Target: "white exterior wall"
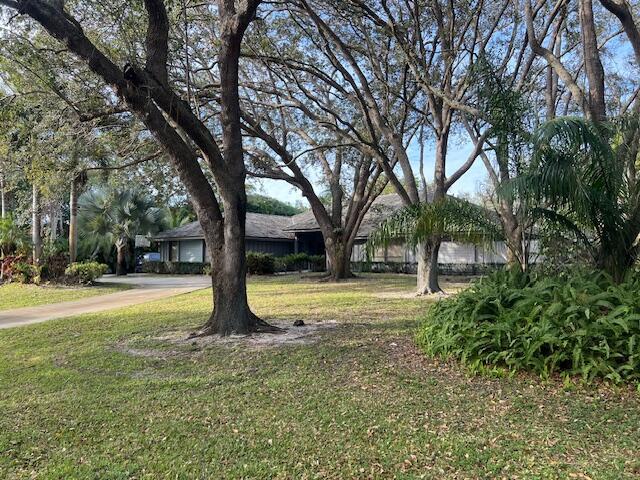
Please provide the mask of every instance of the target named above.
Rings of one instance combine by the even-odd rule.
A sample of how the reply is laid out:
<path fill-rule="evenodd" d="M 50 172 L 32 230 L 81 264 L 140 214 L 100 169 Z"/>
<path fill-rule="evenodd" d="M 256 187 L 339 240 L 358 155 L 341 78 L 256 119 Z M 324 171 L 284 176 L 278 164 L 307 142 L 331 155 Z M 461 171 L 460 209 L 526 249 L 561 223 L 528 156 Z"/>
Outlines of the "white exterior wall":
<path fill-rule="evenodd" d="M 439 253 L 438 259 L 439 263 L 454 264 L 474 264 L 478 263 L 476 256 L 476 246 L 469 244 L 460 244 L 452 242 L 442 242 Z"/>
<path fill-rule="evenodd" d="M 203 240 L 182 240 L 179 244 L 179 262 L 196 263 L 203 263 Z"/>
<path fill-rule="evenodd" d="M 495 242 L 490 248 L 481 245 L 465 244 L 453 242 L 442 242 L 439 254 L 439 263 L 444 264 L 506 264 L 507 248 L 505 242 Z M 416 263 L 416 253 L 411 249 L 396 245 L 387 247 L 386 252 L 384 248 L 379 249 L 370 261 L 377 262 L 383 262 Z M 351 262 L 367 262 L 364 244 L 355 244 L 353 250 L 351 258 Z M 537 254 L 537 242 L 533 241 L 531 245 L 531 259 L 532 263 L 540 262 L 541 258 Z"/>

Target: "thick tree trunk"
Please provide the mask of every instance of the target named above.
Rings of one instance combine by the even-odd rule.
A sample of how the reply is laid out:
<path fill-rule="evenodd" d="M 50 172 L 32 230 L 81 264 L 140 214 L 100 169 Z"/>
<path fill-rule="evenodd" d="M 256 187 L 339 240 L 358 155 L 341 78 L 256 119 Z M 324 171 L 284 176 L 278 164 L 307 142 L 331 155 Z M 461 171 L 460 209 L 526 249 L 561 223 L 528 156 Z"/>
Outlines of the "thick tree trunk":
<path fill-rule="evenodd" d="M 506 238 L 507 254 L 507 266 L 510 268 L 518 268 L 524 272 L 528 269 L 528 254 L 525 250 L 523 230 L 516 216 L 513 212 L 513 203 L 503 199 L 498 206 L 498 211 L 503 231 Z"/>
<path fill-rule="evenodd" d="M 340 238 L 327 237 L 325 241 L 325 246 L 327 258 L 328 276 L 333 281 L 337 281 L 350 278 L 354 276 L 351 270 L 351 247 L 345 243 L 348 243 Z"/>
<path fill-rule="evenodd" d="M 127 241 L 119 240 L 116 244 L 117 257 L 116 262 L 116 276 L 125 276 L 127 273 L 126 259 L 127 251 Z"/>
<path fill-rule="evenodd" d="M 525 272 L 529 269 L 528 255 L 525 249 L 522 232 L 518 228 L 517 230 L 506 231 L 508 237 L 507 240 L 507 251 L 506 253 L 507 267 L 511 269 L 517 268 L 523 272 Z"/>
<path fill-rule="evenodd" d="M 32 188 L 32 240 L 33 250 L 32 254 L 33 258 L 33 262 L 35 265 L 39 265 L 41 261 L 42 251 L 41 221 L 40 202 L 40 193 L 38 187 L 34 184 Z"/>
<path fill-rule="evenodd" d="M 417 246 L 416 253 L 418 262 L 417 279 L 417 294 L 422 295 L 435 294 L 443 292 L 439 284 L 438 257 L 441 241 L 439 238 L 434 238 L 422 243 Z"/>
<path fill-rule="evenodd" d="M 243 187 L 234 193 L 226 191 L 223 197 L 225 215 L 224 220 L 224 237 L 230 239 L 221 244 L 213 237 L 207 239 L 206 243 L 210 250 L 214 307 L 212 314 L 200 333 L 202 335 L 218 334 L 224 336 L 234 334 L 248 334 L 256 332 L 281 332 L 279 328 L 271 326 L 257 317 L 251 310 L 248 304 L 246 289 L 246 250 L 244 241 L 234 241 L 238 238 L 244 239 L 245 233 L 246 201 L 246 195 Z"/>
<path fill-rule="evenodd" d="M 77 262 L 78 240 L 78 189 L 79 191 L 78 182 L 75 178 L 71 183 L 70 200 L 70 205 L 69 203 L 70 210 L 69 233 L 68 244 L 69 242 L 69 258 L 71 263 Z"/>

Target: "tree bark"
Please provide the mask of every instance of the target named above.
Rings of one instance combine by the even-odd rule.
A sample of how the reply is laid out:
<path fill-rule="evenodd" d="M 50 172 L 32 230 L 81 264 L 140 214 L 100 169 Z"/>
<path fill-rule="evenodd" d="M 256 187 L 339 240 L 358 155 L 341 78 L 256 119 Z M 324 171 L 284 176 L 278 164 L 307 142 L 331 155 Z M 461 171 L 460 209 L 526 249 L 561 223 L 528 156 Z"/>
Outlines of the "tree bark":
<path fill-rule="evenodd" d="M 351 256 L 352 246 L 348 244 L 348 241 L 341 236 L 335 236 L 331 237 L 327 237 L 325 241 L 325 246 L 327 257 L 328 276 L 333 281 L 337 281 L 350 278 L 354 276 L 351 270 Z"/>
<path fill-rule="evenodd" d="M 214 175 L 224 209 L 223 230 L 222 236 L 215 232 L 206 243 L 213 246 L 211 250 L 214 303 L 214 310 L 203 330 L 203 333 L 225 335 L 267 331 L 276 332 L 281 329 L 270 326 L 256 316 L 250 309 L 247 298 L 246 281 L 245 225 L 247 200 L 245 188 L 246 174 L 241 126 L 241 113 L 239 95 L 239 68 L 240 48 L 244 33 L 260 2 L 256 0 L 248 0 L 244 12 L 237 14 L 233 1 L 219 0 L 221 24 L 219 64 L 220 76 L 220 98 L 224 170 L 214 170 Z"/>
<path fill-rule="evenodd" d="M 443 292 L 439 284 L 438 258 L 441 242 L 441 238 L 434 238 L 418 245 L 416 251 L 418 263 L 417 280 L 417 295 L 425 295 L 441 293 Z"/>
<path fill-rule="evenodd" d="M 116 276 L 123 276 L 127 275 L 126 257 L 127 253 L 127 247 L 128 243 L 127 239 L 119 239 L 116 243 L 116 250 L 117 254 L 116 265 Z"/>
<path fill-rule="evenodd" d="M 418 295 L 443 293 L 438 280 L 439 273 L 438 256 L 441 243 L 441 239 L 438 235 L 433 237 L 417 246 L 417 269 L 418 273 L 417 292 Z M 447 114 L 440 109 L 436 109 L 439 114 L 440 119 L 440 123 L 443 127 L 438 133 L 436 143 L 435 165 L 434 174 L 435 186 L 433 194 L 432 202 L 440 201 L 445 198 L 446 193 L 445 180 L 446 182 L 445 169 L 448 147 L 449 129 L 450 123 L 446 121 Z"/>
<path fill-rule="evenodd" d="M 214 309 L 209 319 L 199 334 L 206 335 L 217 334 L 223 336 L 234 334 L 247 334 L 256 332 L 277 333 L 283 330 L 268 324 L 255 315 L 249 307 L 246 289 L 246 249 L 244 241 L 238 242 L 232 239 L 239 238 L 245 239 L 246 196 L 243 184 L 237 190 L 226 191 L 222 196 L 225 214 L 224 219 L 224 227 L 225 237 L 233 240 L 220 243 L 214 238 L 207 237 L 206 242 L 211 258 Z"/>
<path fill-rule="evenodd" d="M 580 0 L 579 7 L 584 62 L 585 70 L 588 80 L 588 105 L 592 120 L 599 121 L 604 121 L 606 117 L 605 90 L 604 79 L 604 72 L 598 48 L 597 37 L 593 15 L 593 8 L 591 0 Z"/>
<path fill-rule="evenodd" d="M 4 174 L 0 172 L 0 218 L 5 218 L 6 216 L 6 198 L 5 185 Z"/>
<path fill-rule="evenodd" d="M 70 208 L 69 235 L 68 244 L 69 242 L 69 260 L 71 264 L 77 261 L 78 243 L 78 199 L 79 189 L 78 180 L 74 179 L 71 184 L 70 196 L 70 200 L 69 204 Z"/>
<path fill-rule="evenodd" d="M 33 262 L 35 265 L 39 265 L 41 261 L 42 251 L 41 221 L 40 202 L 40 192 L 38 187 L 34 184 L 32 188 L 32 238 L 33 252 L 32 250 Z"/>
<path fill-rule="evenodd" d="M 50 232 L 49 239 L 50 243 L 54 243 L 58 237 L 58 216 L 57 207 L 55 204 L 51 204 L 50 209 L 49 217 L 50 227 Z"/>

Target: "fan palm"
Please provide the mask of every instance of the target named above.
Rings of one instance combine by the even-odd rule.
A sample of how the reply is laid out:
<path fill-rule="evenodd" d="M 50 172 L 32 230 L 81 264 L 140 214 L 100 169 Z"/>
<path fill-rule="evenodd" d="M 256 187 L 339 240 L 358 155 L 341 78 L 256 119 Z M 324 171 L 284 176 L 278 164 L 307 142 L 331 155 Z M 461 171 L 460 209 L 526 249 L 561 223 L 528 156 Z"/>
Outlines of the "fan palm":
<path fill-rule="evenodd" d="M 116 269 L 116 275 L 126 275 L 126 258 L 128 245 L 135 239 L 136 235 L 149 235 L 158 231 L 161 227 L 164 220 L 164 213 L 162 209 L 155 207 L 150 198 L 133 189 L 114 190 L 110 189 L 91 189 L 79 198 L 79 222 L 81 234 L 86 238 L 90 238 L 98 242 L 105 239 L 115 246 L 117 254 Z"/>
<path fill-rule="evenodd" d="M 23 228 L 22 228 L 17 224 L 12 216 L 7 216 L 0 219 L 0 258 L 18 251 L 27 250 L 29 243 L 29 239 Z"/>
<path fill-rule="evenodd" d="M 640 232 L 640 192 L 637 173 L 638 147 L 640 132 L 637 114 L 606 123 L 596 123 L 580 118 L 562 117 L 546 122 L 534 132 L 532 168 L 529 173 L 516 178 L 506 185 L 504 194 L 517 194 L 532 200 L 539 215 L 560 223 L 575 233 L 591 254 L 596 265 L 610 274 L 616 281 L 621 281 L 638 257 L 638 236 Z"/>

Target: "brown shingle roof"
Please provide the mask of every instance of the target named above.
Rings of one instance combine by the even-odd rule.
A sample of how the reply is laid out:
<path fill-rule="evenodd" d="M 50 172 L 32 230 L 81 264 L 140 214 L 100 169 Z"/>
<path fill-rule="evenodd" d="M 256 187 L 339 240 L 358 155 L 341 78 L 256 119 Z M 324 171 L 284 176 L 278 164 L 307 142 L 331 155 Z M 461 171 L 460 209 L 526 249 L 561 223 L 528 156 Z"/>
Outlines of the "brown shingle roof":
<path fill-rule="evenodd" d="M 373 203 L 370 209 L 364 217 L 357 235 L 358 239 L 366 239 L 380 224 L 383 220 L 396 211 L 402 209 L 404 205 L 400 196 L 396 194 L 380 195 Z M 304 232 L 319 231 L 319 226 L 311 211 L 307 211 L 293 217 L 293 225 L 284 229 L 289 232 Z"/>
<path fill-rule="evenodd" d="M 292 217 L 253 213 L 247 213 L 246 224 L 246 238 L 285 240 L 291 240 L 295 237 L 293 233 L 284 229 L 292 224 Z M 199 239 L 204 237 L 200 224 L 196 221 L 171 230 L 161 232 L 154 236 L 154 240 L 192 239 Z"/>

